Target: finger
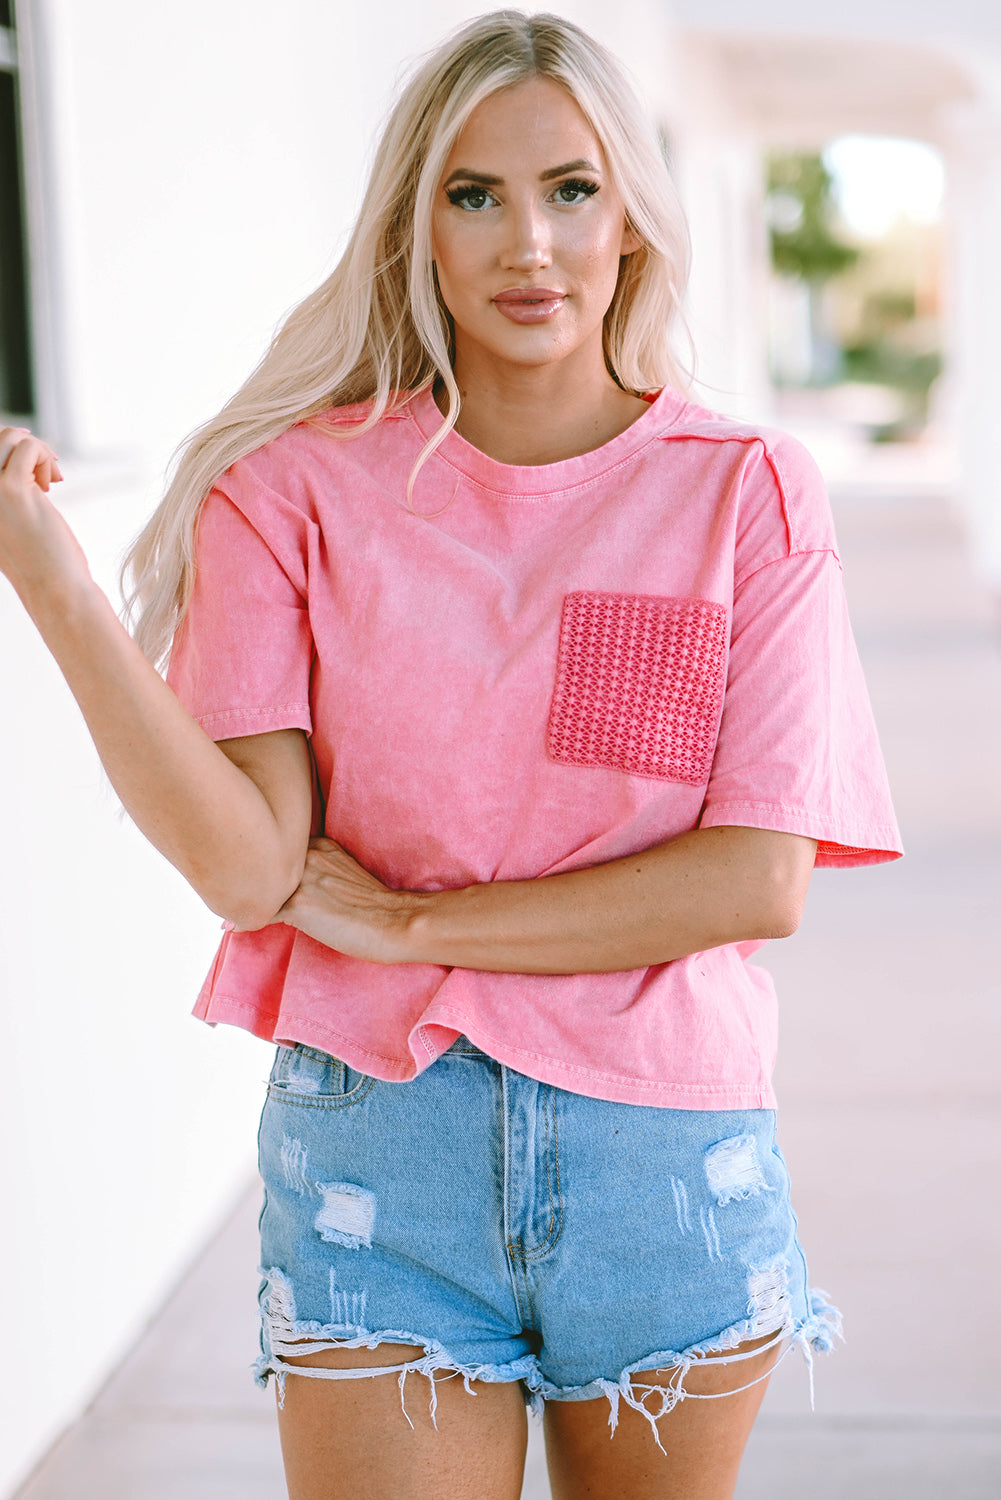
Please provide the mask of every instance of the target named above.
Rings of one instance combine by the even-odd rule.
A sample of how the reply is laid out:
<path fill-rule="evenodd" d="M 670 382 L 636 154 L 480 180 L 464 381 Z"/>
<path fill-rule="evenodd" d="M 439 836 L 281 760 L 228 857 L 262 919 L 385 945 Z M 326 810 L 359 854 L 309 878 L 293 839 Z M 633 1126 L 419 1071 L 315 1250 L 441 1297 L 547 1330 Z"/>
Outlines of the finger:
<path fill-rule="evenodd" d="M 37 439 L 28 437 L 17 443 L 7 458 L 4 468 L 4 473 L 15 482 L 26 485 L 34 481 L 36 472 L 40 471 L 42 465 L 48 463 L 48 451 Z M 40 489 L 46 487 L 39 484 Z"/>
<path fill-rule="evenodd" d="M 57 459 L 51 448 L 45 447 L 45 460 L 47 468 L 46 476 L 48 483 L 42 488 L 47 488 L 50 483 L 61 482 L 64 478 Z"/>
<path fill-rule="evenodd" d="M 26 438 L 33 437 L 29 429 L 16 427 L 5 427 L 0 429 L 0 445 L 5 455 L 10 453 L 17 444 Z"/>
<path fill-rule="evenodd" d="M 49 446 L 33 435 L 29 429 L 21 427 L 0 428 L 0 468 L 3 468 L 6 461 L 15 448 L 24 441 L 29 441 L 36 446 L 40 461 L 48 464 L 48 476 L 50 481 L 59 481 L 64 479 L 58 460 L 54 452 Z"/>
<path fill-rule="evenodd" d="M 5 468 L 7 461 L 17 445 L 22 440 L 24 435 L 13 429 L 3 429 L 0 433 L 0 471 Z"/>
<path fill-rule="evenodd" d="M 334 841 L 324 836 L 317 836 L 310 839 L 309 844 L 309 848 L 318 852 L 329 853 L 341 848 L 341 846 Z"/>

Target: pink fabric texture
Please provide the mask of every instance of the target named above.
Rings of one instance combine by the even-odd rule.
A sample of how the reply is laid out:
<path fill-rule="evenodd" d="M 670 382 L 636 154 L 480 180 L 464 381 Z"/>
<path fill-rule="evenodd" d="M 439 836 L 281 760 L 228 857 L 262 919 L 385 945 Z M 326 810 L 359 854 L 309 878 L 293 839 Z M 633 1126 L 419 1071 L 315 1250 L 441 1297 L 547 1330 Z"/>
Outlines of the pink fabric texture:
<path fill-rule="evenodd" d="M 816 466 L 795 439 L 721 418 L 666 388 L 631 427 L 595 452 L 537 468 L 498 464 L 452 433 L 419 473 L 411 511 L 405 488 L 419 449 L 441 422 L 430 391 L 424 390 L 361 436 L 354 432 L 364 409 L 340 409 L 296 427 L 231 467 L 210 494 L 199 522 L 195 594 L 175 642 L 167 680 L 216 740 L 297 726 L 310 733 L 326 831 L 391 887 L 428 891 L 584 868 L 662 842 L 694 827 L 732 824 L 793 832 L 819 839 L 819 865 L 857 865 L 896 858 L 901 848 L 867 695 L 848 621 L 830 511 Z M 463 1032 L 496 1059 L 542 1081 L 611 1101 L 703 1109 L 772 1107 L 777 1005 L 769 974 L 748 960 L 760 943 L 731 944 L 643 970 L 540 977 L 357 961 L 277 923 L 256 933 L 227 932 L 195 1009 L 204 1020 L 241 1025 L 270 1040 L 307 1043 L 389 1082 L 414 1078 Z"/>
<path fill-rule="evenodd" d="M 580 765 L 609 766 L 639 774 L 705 785 L 709 774 L 724 690 L 727 612 L 722 605 L 703 600 L 677 600 L 602 593 L 575 593 L 565 597 L 557 674 L 549 727 L 549 751 L 554 759 Z"/>

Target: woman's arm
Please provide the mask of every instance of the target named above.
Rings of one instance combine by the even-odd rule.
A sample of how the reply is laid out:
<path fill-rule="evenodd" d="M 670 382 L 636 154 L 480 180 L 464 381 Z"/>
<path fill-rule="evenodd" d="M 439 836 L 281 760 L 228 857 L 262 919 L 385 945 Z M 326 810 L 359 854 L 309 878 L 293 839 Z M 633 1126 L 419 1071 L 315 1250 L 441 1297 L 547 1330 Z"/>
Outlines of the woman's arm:
<path fill-rule="evenodd" d="M 728 943 L 786 936 L 797 928 L 814 862 L 816 841 L 796 835 L 729 825 L 695 830 L 639 853 L 582 870 L 529 880 L 479 884 L 463 889 L 426 893 L 389 890 L 331 840 L 313 840 L 300 886 L 278 917 L 338 951 L 379 962 L 422 962 L 490 971 L 549 974 L 620 971 L 665 962 Z"/>
<path fill-rule="evenodd" d="M 194 721 L 136 646 L 92 577 L 74 536 L 46 495 L 51 480 L 61 477 L 51 451 L 18 428 L 0 430 L 0 571 L 8 577 L 60 667 L 82 711 L 106 771 L 126 810 L 149 840 L 177 867 L 211 909 L 243 926 L 259 926 L 269 921 L 300 880 L 307 850 L 312 802 L 312 774 L 308 744 L 300 730 L 285 730 L 217 746 Z"/>

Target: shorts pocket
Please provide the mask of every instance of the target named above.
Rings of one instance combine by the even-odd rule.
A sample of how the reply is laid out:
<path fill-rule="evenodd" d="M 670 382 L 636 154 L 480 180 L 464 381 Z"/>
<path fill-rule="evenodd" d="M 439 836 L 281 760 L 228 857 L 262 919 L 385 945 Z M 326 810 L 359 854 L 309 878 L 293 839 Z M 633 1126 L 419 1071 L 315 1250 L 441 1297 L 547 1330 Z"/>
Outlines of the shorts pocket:
<path fill-rule="evenodd" d="M 372 1076 L 354 1070 L 341 1060 L 303 1044 L 296 1043 L 291 1046 L 279 1045 L 269 1081 L 268 1097 L 287 1104 L 318 1108 L 346 1107 L 358 1101 L 370 1091 L 376 1081 Z"/>
<path fill-rule="evenodd" d="M 551 759 L 573 765 L 612 768 L 643 776 L 701 785 L 708 782 L 722 710 L 727 652 L 727 610 L 720 602 L 694 597 L 673 598 L 600 592 L 575 592 L 564 597 L 556 681 L 549 721 L 547 748 Z"/>

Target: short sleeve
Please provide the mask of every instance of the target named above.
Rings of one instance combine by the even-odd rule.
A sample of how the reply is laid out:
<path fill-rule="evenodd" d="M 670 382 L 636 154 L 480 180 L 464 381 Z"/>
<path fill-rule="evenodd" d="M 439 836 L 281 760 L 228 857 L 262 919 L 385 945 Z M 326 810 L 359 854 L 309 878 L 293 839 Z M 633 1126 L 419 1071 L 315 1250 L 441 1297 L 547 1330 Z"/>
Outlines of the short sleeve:
<path fill-rule="evenodd" d="M 792 554 L 766 563 L 739 582 L 734 595 L 731 647 L 721 725 L 700 826 L 741 825 L 794 833 L 818 839 L 817 865 L 848 866 L 882 862 L 898 857 L 902 850 L 867 690 L 849 621 L 839 559 L 829 547 Z"/>
<path fill-rule="evenodd" d="M 280 517 L 282 561 L 258 528 L 221 487 L 212 489 L 200 513 L 196 536 L 194 585 L 191 600 L 174 640 L 167 675 L 168 684 L 209 735 L 216 740 L 296 727 L 311 732 L 309 688 L 313 645 L 304 585 L 304 560 L 297 569 L 287 554 L 296 547 L 287 518 Z"/>

